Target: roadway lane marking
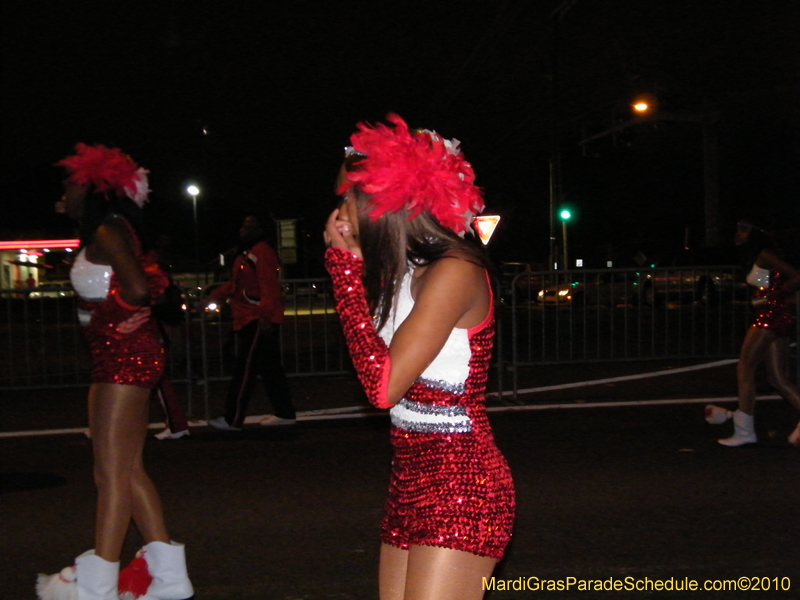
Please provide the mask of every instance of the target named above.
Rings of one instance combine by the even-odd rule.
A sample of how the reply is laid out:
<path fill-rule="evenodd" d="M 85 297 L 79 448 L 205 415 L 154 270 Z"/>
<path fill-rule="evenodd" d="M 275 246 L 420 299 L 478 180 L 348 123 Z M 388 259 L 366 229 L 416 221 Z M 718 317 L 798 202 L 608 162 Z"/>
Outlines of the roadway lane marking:
<path fill-rule="evenodd" d="M 719 397 L 715 398 L 697 398 L 627 401 L 581 402 L 512 406 L 499 406 L 487 407 L 486 411 L 494 413 L 545 410 L 634 406 L 649 406 L 679 404 L 714 404 L 738 401 L 735 397 Z M 726 359 L 703 364 L 631 375 L 555 385 L 519 390 L 517 394 L 528 394 L 634 380 L 682 373 L 738 363 L 738 359 Z M 373 417 L 387 414 L 385 411 L 362 406 L 350 406 L 337 408 L 306 411 L 298 413 L 297 417 L 300 422 L 310 421 L 333 420 Z M 84 433 L 87 428 L 67 428 L 61 429 L 0 432 L 0 438 L 24 437 Z M 258 415 L 245 418 L 245 424 L 256 424 L 267 415 Z M 190 427 L 203 427 L 208 425 L 205 420 L 198 420 L 189 422 Z M 757 397 L 759 401 L 781 399 L 776 395 Z M 163 429 L 166 425 L 162 423 L 149 424 L 149 429 Z M 498 393 L 488 393 L 486 397 L 497 397 Z M 502 392 L 501 396 L 509 396 L 514 394 L 510 392 Z"/>
<path fill-rule="evenodd" d="M 573 382 L 562 384 L 517 390 L 517 395 L 576 388 L 581 387 L 635 380 L 694 371 L 700 370 L 733 364 L 738 362 L 738 359 L 726 359 L 708 363 L 645 373 L 578 382 Z M 514 391 L 504 391 L 499 395 L 504 396 L 514 396 Z M 490 392 L 485 395 L 488 397 L 498 397 L 498 392 Z"/>

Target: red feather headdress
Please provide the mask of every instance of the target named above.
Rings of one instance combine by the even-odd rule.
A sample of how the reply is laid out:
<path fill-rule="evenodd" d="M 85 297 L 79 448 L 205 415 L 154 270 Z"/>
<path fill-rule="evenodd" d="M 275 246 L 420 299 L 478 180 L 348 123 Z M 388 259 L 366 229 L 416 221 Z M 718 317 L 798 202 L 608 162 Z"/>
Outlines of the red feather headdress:
<path fill-rule="evenodd" d="M 407 209 L 412 219 L 425 209 L 436 218 L 441 225 L 461 235 L 468 231 L 473 219 L 484 207 L 481 191 L 474 183 L 474 172 L 461 153 L 458 140 L 446 140 L 434 131 L 422 130 L 410 132 L 404 120 L 396 114 L 389 114 L 387 118 L 395 127 L 382 124 L 372 125 L 362 122 L 357 125 L 359 131 L 351 136 L 352 152 L 365 157 L 357 163 L 358 170 L 346 173 L 347 181 L 337 190 L 340 194 L 354 184 L 371 196 L 369 205 L 373 209 L 368 213 L 374 222 L 384 213 Z"/>
<path fill-rule="evenodd" d="M 117 148 L 108 148 L 102 145 L 90 146 L 79 142 L 75 148 L 76 154 L 59 161 L 56 165 L 65 167 L 68 173 L 68 180 L 78 185 L 85 186 L 92 185 L 98 193 L 102 194 L 111 191 L 120 196 L 125 196 L 131 199 L 140 207 L 146 202 L 149 191 L 147 177 L 148 171 L 140 167 L 126 154 Z"/>

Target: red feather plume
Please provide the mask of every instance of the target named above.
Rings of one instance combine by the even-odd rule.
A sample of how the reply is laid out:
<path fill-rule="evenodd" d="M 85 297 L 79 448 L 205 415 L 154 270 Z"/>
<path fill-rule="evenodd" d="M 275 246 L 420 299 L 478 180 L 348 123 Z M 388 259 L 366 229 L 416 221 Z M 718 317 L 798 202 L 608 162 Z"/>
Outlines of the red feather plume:
<path fill-rule="evenodd" d="M 358 131 L 350 137 L 354 150 L 365 157 L 357 163 L 359 170 L 347 173 L 347 182 L 340 187 L 339 194 L 354 184 L 371 196 L 369 206 L 373 207 L 369 214 L 374 221 L 387 212 L 396 212 L 404 208 L 408 210 L 412 219 L 424 210 L 432 214 L 442 225 L 460 235 L 468 230 L 473 218 L 484 209 L 481 191 L 474 183 L 474 172 L 459 150 L 457 140 L 445 140 L 435 132 L 424 130 L 410 132 L 404 120 L 396 114 L 389 114 L 386 119 L 395 125 L 391 127 L 380 123 L 374 126 L 362 122 L 357 125 Z"/>

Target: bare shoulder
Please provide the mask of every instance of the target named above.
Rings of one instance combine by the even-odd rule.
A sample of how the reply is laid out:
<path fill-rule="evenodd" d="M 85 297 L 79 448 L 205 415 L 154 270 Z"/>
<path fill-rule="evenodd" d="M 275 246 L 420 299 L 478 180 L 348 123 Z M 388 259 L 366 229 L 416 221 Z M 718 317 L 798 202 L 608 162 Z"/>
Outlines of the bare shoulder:
<path fill-rule="evenodd" d="M 476 264 L 468 255 L 454 254 L 442 258 L 426 266 L 420 276 L 420 284 L 426 287 L 430 285 L 435 286 L 464 286 L 473 290 L 486 284 L 486 275 L 483 266 Z"/>

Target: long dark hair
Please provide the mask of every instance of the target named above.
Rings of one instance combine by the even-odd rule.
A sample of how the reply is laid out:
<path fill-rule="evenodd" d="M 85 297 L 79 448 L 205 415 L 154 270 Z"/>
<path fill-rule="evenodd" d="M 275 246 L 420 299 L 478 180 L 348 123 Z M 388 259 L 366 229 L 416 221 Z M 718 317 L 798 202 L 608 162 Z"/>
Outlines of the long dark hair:
<path fill-rule="evenodd" d="M 458 253 L 466 255 L 469 261 L 492 272 L 492 266 L 483 248 L 474 236 L 468 233 L 463 238 L 443 226 L 427 210 L 410 219 L 407 210 L 385 213 L 374 222 L 368 214 L 370 196 L 355 185 L 352 189 L 359 209 L 359 241 L 365 264 L 364 284 L 368 303 L 372 312 L 376 314 L 378 331 L 388 321 L 398 286 L 411 265 L 418 266 L 428 265 L 446 256 L 454 256 Z M 344 164 L 345 170 L 353 171 L 358 169 L 357 163 L 362 157 L 348 157 Z"/>
<path fill-rule="evenodd" d="M 83 209 L 79 227 L 80 243 L 78 248 L 82 248 L 90 244 L 97 229 L 112 216 L 117 215 L 121 216 L 130 222 L 139 239 L 143 252 L 152 248 L 152 242 L 145 226 L 143 211 L 138 205 L 126 196 L 118 196 L 112 192 L 102 193 L 97 193 L 92 185 L 87 190 L 82 202 Z"/>

